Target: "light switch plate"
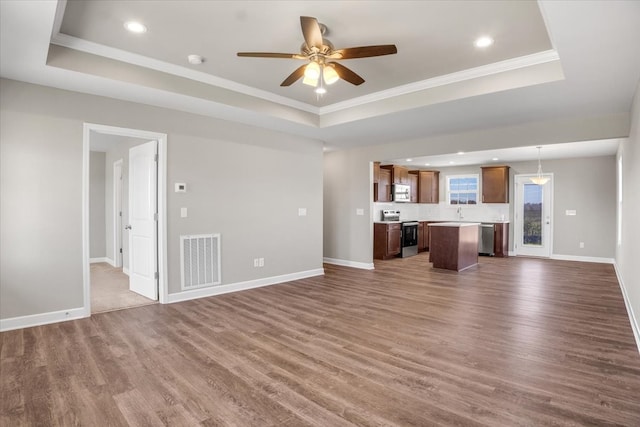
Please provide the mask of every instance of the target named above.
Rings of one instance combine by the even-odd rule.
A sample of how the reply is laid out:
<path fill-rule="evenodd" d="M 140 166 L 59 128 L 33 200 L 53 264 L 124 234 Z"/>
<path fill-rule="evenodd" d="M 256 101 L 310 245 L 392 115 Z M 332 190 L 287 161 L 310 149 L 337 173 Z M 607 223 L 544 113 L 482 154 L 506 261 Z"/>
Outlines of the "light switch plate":
<path fill-rule="evenodd" d="M 364 209 L 359 208 L 357 209 L 356 210 L 356 215 L 362 216 L 363 214 L 364 216 Z"/>
<path fill-rule="evenodd" d="M 576 216 L 576 210 L 566 210 L 566 215 L 569 216 Z"/>
<path fill-rule="evenodd" d="M 298 211 L 298 215 L 301 216 L 306 216 L 307 214 L 307 209 L 305 208 L 299 208 Z"/>
<path fill-rule="evenodd" d="M 186 183 L 176 183 L 174 184 L 175 192 L 186 192 Z"/>
<path fill-rule="evenodd" d="M 187 208 L 186 207 L 182 207 L 181 210 L 181 216 L 182 218 L 186 218 L 188 216 L 187 212 Z"/>

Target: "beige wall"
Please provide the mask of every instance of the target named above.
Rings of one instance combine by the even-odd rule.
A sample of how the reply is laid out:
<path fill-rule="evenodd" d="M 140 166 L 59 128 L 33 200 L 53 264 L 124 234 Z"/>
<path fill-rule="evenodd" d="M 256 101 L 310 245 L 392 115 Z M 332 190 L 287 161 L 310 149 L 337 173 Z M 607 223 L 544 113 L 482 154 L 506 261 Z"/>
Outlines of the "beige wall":
<path fill-rule="evenodd" d="M 105 165 L 106 153 L 92 151 L 90 154 L 90 179 L 89 196 L 90 202 L 89 213 L 90 243 L 90 258 L 102 258 L 107 257 L 106 242 L 105 201 Z"/>
<path fill-rule="evenodd" d="M 4 319 L 83 307 L 82 225 L 82 171 L 83 123 L 88 122 L 164 133 L 168 134 L 167 161 L 169 191 L 167 197 L 169 292 L 179 291 L 179 235 L 189 233 L 222 233 L 222 281 L 226 284 L 318 269 L 322 268 L 322 144 L 316 141 L 201 116 L 2 79 L 0 105 L 1 209 L 0 214 L 0 317 Z M 173 183 L 177 181 L 187 182 L 190 189 L 186 194 L 173 193 Z M 253 257 L 265 257 L 265 268 L 253 268 Z M 189 218 L 180 218 L 180 207 L 189 207 Z M 308 209 L 307 217 L 297 217 L 300 206 Z"/>
<path fill-rule="evenodd" d="M 628 297 L 629 308 L 634 317 L 636 338 L 640 350 L 640 276 L 638 272 L 640 257 L 640 224 L 638 217 L 640 210 L 640 83 L 636 89 L 631 115 L 631 128 L 628 140 L 621 145 L 618 155 L 622 157 L 622 207 L 621 211 L 622 221 L 621 245 L 616 245 L 616 264 L 618 273 Z"/>

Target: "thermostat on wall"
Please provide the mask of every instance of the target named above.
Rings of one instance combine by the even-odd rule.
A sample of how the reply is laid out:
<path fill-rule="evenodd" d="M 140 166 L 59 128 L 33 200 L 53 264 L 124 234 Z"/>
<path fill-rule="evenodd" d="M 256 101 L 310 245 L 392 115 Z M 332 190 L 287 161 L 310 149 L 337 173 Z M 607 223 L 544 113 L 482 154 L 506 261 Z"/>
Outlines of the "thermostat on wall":
<path fill-rule="evenodd" d="M 175 192 L 186 192 L 186 183 L 175 183 Z"/>

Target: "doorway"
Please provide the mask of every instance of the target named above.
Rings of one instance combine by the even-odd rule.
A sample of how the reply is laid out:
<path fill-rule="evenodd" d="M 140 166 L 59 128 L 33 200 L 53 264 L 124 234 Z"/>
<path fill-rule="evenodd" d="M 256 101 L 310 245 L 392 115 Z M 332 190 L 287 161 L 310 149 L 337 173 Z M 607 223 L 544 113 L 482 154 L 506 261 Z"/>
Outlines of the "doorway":
<path fill-rule="evenodd" d="M 553 174 L 544 174 L 549 180 L 543 185 L 534 184 L 530 179 L 537 175 L 515 175 L 514 234 L 514 250 L 516 255 L 542 257 L 550 258 L 552 251 L 553 234 L 552 219 L 553 187 Z"/>
<path fill-rule="evenodd" d="M 152 132 L 92 124 L 85 124 L 83 141 L 83 264 L 84 268 L 83 281 L 83 311 L 86 316 L 98 312 L 166 301 L 167 296 L 166 277 L 166 135 Z M 132 291 L 130 280 L 131 268 L 131 237 L 126 229 L 130 219 L 130 209 L 136 209 L 128 202 L 131 195 L 128 176 L 131 172 L 128 166 L 130 148 L 152 142 L 154 152 L 151 157 L 154 185 L 147 190 L 152 193 L 150 205 L 152 224 L 152 247 L 146 248 L 144 265 L 150 265 L 153 287 L 152 298 L 146 298 Z M 90 223 L 94 216 L 89 207 L 91 202 L 90 181 L 91 172 L 90 153 L 96 150 L 108 152 L 105 168 L 108 176 L 105 181 L 107 189 L 106 205 L 106 256 L 98 262 L 90 257 L 90 250 L 96 246 L 92 235 L 95 231 L 95 225 Z M 131 179 L 131 184 L 135 186 L 135 179 Z"/>

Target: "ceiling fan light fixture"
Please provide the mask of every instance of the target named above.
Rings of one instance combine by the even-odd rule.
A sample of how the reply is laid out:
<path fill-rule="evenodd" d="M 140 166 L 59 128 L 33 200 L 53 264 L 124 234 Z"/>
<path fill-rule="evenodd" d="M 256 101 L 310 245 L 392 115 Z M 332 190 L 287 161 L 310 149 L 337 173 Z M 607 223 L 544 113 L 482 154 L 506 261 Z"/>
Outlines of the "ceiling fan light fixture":
<path fill-rule="evenodd" d="M 325 65 L 323 69 L 323 78 L 325 83 L 329 85 L 333 84 L 339 80 L 339 76 L 332 65 Z"/>
<path fill-rule="evenodd" d="M 304 74 L 305 78 L 312 79 L 317 81 L 319 79 L 320 75 L 320 67 L 318 63 L 314 61 L 312 61 L 306 66 Z"/>
<path fill-rule="evenodd" d="M 303 80 L 303 84 L 314 87 L 318 86 L 318 78 L 310 78 L 306 76 L 304 76 Z"/>

